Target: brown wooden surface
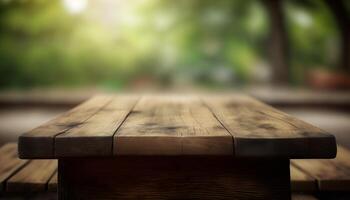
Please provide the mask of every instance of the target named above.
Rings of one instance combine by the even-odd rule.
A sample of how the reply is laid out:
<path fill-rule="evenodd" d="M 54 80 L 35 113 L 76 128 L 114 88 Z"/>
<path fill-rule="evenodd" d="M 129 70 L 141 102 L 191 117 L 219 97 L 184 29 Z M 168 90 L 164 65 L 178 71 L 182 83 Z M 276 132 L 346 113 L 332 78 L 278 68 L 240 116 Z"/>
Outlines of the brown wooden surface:
<path fill-rule="evenodd" d="M 291 188 L 293 192 L 305 192 L 310 193 L 317 192 L 317 183 L 316 178 L 314 178 L 304 172 L 296 167 L 292 164 L 293 160 L 290 165 L 291 183 Z M 52 177 L 50 179 L 47 186 L 48 190 L 49 191 L 53 191 L 51 192 L 57 191 L 57 175 L 58 177 L 57 170 Z M 22 184 L 29 185 L 33 183 L 28 182 L 24 178 Z M 14 174 L 21 170 L 20 169 L 14 172 L 12 173 Z M 26 191 L 24 191 L 17 191 L 22 193 Z M 17 168 L 15 168 L 11 170 L 15 170 Z M 9 178 L 9 175 L 5 176 Z M 37 169 L 33 169 L 34 171 Z"/>
<path fill-rule="evenodd" d="M 291 161 L 290 169 L 291 179 L 291 190 L 294 192 L 316 192 L 317 190 L 317 182 L 315 178 L 309 175 L 300 169 L 293 165 L 293 161 Z"/>
<path fill-rule="evenodd" d="M 137 101 L 137 97 L 133 96 L 121 96 L 112 98 L 112 100 L 101 108 L 101 110 L 87 120 L 82 124 L 71 129 L 55 137 L 55 157 L 71 157 L 78 156 L 76 157 L 89 156 L 111 156 L 113 147 L 113 138 L 114 134 L 126 118 Z"/>
<path fill-rule="evenodd" d="M 197 97 L 182 97 L 171 95 L 167 96 L 147 96 L 142 98 L 136 106 L 133 111 L 115 135 L 114 152 L 117 155 L 233 155 L 233 144 L 232 137 L 215 118 L 211 112 L 207 109 Z"/>
<path fill-rule="evenodd" d="M 279 111 L 256 100 L 247 96 L 237 95 L 224 95 L 226 96 L 204 97 L 205 102 L 220 121 L 233 136 L 235 143 L 235 155 L 244 157 L 248 156 L 274 156 L 294 158 L 315 158 L 319 157 L 326 158 L 330 158 L 335 157 L 336 149 L 335 137 L 313 126 Z"/>
<path fill-rule="evenodd" d="M 204 157 L 200 158 L 186 157 L 134 157 L 125 157 L 105 159 L 61 159 L 59 163 L 59 199 L 277 199 L 281 199 L 286 200 L 290 199 L 289 161 L 277 159 L 271 160 L 266 159 L 262 160 L 238 160 L 227 158 L 210 158 Z"/>
<path fill-rule="evenodd" d="M 52 191 L 53 192 L 57 191 L 58 176 L 58 172 L 56 171 L 52 177 L 50 179 L 48 183 L 48 191 Z"/>
<path fill-rule="evenodd" d="M 1 195 L 0 196 L 0 200 L 57 200 L 57 196 L 56 192 L 42 192 L 38 193 L 8 193 Z"/>
<path fill-rule="evenodd" d="M 4 191 L 4 184 L 7 179 L 27 163 L 27 160 L 20 160 L 17 156 L 17 144 L 13 143 L 8 143 L 0 148 L 0 191 Z"/>
<path fill-rule="evenodd" d="M 7 194 L 0 196 L 0 200 L 57 200 L 57 194 L 53 192 L 47 192 L 45 193 L 37 193 L 28 195 L 27 193 L 26 195 L 20 194 L 15 194 L 17 195 L 11 194 Z M 295 195 L 293 192 L 292 196 L 292 200 L 315 200 L 319 199 L 314 196 L 309 194 L 300 194 L 296 193 Z M 337 200 L 339 200 L 338 198 Z"/>
<path fill-rule="evenodd" d="M 299 194 L 297 193 L 292 195 L 292 200 L 316 200 L 319 199 L 314 196 L 310 194 Z"/>
<path fill-rule="evenodd" d="M 291 188 L 293 192 L 303 192 L 312 193 L 317 191 L 317 185 L 316 178 L 314 178 L 305 173 L 301 170 L 297 168 L 291 163 L 290 167 L 291 181 Z M 53 192 L 57 191 L 57 179 L 58 175 L 56 171 L 50 179 L 47 186 L 47 190 Z M 28 180 L 23 179 L 21 180 L 24 181 L 20 184 L 27 185 L 34 184 L 31 182 L 26 181 Z M 16 172 L 16 167 L 14 168 L 10 168 L 10 170 L 14 171 L 12 175 L 19 172 L 22 169 L 18 169 Z M 27 192 L 24 190 L 22 191 L 16 191 L 22 193 Z M 35 168 L 33 172 L 34 174 L 36 169 Z M 4 177 L 8 177 L 11 175 L 8 175 Z M 1 161 L 1 157 L 4 157 L 2 155 L 0 158 Z"/>
<path fill-rule="evenodd" d="M 291 180 L 291 187 L 293 192 L 297 192 L 316 193 L 320 191 L 323 192 L 345 192 L 350 191 L 349 182 L 350 182 L 349 169 L 349 164 L 350 152 L 343 147 L 339 146 L 339 152 L 337 158 L 333 160 L 292 160 L 290 168 Z M 16 157 L 16 144 L 10 143 L 0 148 L 0 176 L 3 184 L 5 184 L 7 179 L 11 177 L 23 177 L 27 175 L 37 177 L 35 174 L 42 173 L 48 170 L 54 173 L 52 176 L 46 175 L 47 183 L 44 181 L 40 183 L 41 187 L 38 187 L 38 183 L 31 178 L 21 178 L 16 180 L 16 184 L 22 187 L 17 187 L 16 192 L 23 193 L 31 191 L 45 191 L 44 187 L 49 191 L 57 191 L 57 177 L 56 164 L 48 168 L 44 167 L 39 167 L 36 165 L 31 164 L 27 166 L 25 165 L 30 160 L 21 160 Z M 13 188 L 9 187 L 9 192 L 13 191 Z M 318 189 L 317 182 L 320 182 Z M 34 189 L 28 189 L 29 188 L 36 188 Z M 21 172 L 23 170 L 26 172 Z M 16 175 L 20 173 L 21 175 Z"/>
<path fill-rule="evenodd" d="M 65 113 L 57 118 L 52 120 L 48 122 L 43 125 L 28 132 L 19 137 L 19 156 L 22 158 L 54 158 L 54 138 L 58 135 L 67 131 L 74 127 L 79 125 L 83 123 L 101 109 L 101 107 L 108 103 L 111 99 L 111 97 L 103 96 L 98 96 L 91 99 L 71 110 Z"/>
<path fill-rule="evenodd" d="M 327 192 L 328 191 L 350 191 L 350 152 L 346 149 L 344 147 L 338 146 L 338 153 L 336 158 L 332 160 L 322 159 L 308 160 L 304 160 L 300 159 L 291 161 L 293 164 L 306 172 L 317 179 L 318 183 L 319 190 Z"/>
<path fill-rule="evenodd" d="M 293 192 L 306 192 L 308 193 L 317 191 L 317 185 L 316 178 L 311 177 L 294 166 L 293 167 L 292 162 L 290 166 L 291 182 L 291 188 Z M 47 190 L 53 192 L 57 191 L 57 170 L 52 176 L 49 181 L 47 186 Z M 28 185 L 30 184 L 27 180 L 23 179 L 22 185 Z M 21 191 L 20 188 L 16 191 L 22 193 L 26 191 Z M 17 173 L 22 169 L 20 169 L 13 173 L 13 174 Z M 36 169 L 33 169 L 34 174 Z M 9 175 L 5 176 L 9 178 Z"/>
<path fill-rule="evenodd" d="M 54 173 L 57 167 L 57 160 L 31 160 L 26 166 L 17 173 L 10 178 L 7 182 L 6 188 L 7 192 L 41 192 L 45 191 L 48 182 Z"/>
<path fill-rule="evenodd" d="M 335 137 L 315 127 L 290 116 L 249 97 L 242 95 L 235 95 L 141 95 L 140 100 L 136 103 L 137 99 L 133 96 L 104 96 L 96 97 L 55 119 L 25 134 L 19 138 L 19 153 L 22 158 L 48 158 L 89 157 L 119 155 L 232 155 L 238 157 L 274 157 L 297 158 L 330 158 L 335 156 L 336 150 Z"/>

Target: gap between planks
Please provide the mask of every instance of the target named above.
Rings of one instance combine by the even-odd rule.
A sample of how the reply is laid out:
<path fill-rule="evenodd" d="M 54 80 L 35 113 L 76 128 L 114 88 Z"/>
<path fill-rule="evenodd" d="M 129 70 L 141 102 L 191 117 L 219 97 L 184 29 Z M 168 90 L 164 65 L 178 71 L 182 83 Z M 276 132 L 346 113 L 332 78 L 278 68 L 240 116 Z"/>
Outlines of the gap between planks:
<path fill-rule="evenodd" d="M 112 156 L 113 142 L 113 137 L 115 133 L 123 123 L 137 102 L 138 98 L 137 96 L 115 96 L 106 104 L 100 108 L 98 112 L 97 112 L 82 124 L 71 129 L 66 132 L 56 136 L 55 139 L 55 156 L 59 158 L 62 157 L 73 157 L 96 156 Z"/>
<path fill-rule="evenodd" d="M 18 142 L 19 144 L 18 149 L 20 158 L 38 158 L 42 159 L 47 158 L 53 158 L 55 153 L 55 137 L 60 134 L 61 134 L 82 123 L 88 119 L 96 113 L 102 107 L 95 104 L 103 104 L 102 106 L 108 103 L 112 98 L 108 96 L 97 96 L 88 100 L 77 106 L 69 111 L 62 114 L 58 117 L 20 136 Z"/>
<path fill-rule="evenodd" d="M 10 143 L 3 145 L 0 149 L 0 164 L 1 162 L 0 169 L 0 192 L 4 190 L 6 190 L 6 181 L 9 179 L 27 165 L 29 161 L 27 160 L 22 160 L 17 157 L 17 144 L 15 143 Z"/>
<path fill-rule="evenodd" d="M 334 158 L 336 154 L 336 145 L 334 136 L 320 129 L 277 110 L 248 96 L 231 94 L 231 95 L 208 96 L 202 97 L 204 102 L 222 124 L 233 136 L 235 152 L 235 156 L 240 157 L 267 157 L 310 158 Z"/>
<path fill-rule="evenodd" d="M 96 97 L 91 99 L 60 117 L 20 137 L 19 143 L 20 147 L 19 151 L 22 158 L 44 158 L 98 156 L 125 155 L 183 155 L 233 155 L 239 157 L 277 157 L 300 158 L 330 158 L 335 156 L 335 141 L 334 137 L 311 125 L 289 116 L 247 96 L 230 94 L 216 97 L 210 96 L 200 97 L 190 105 L 183 102 L 173 102 L 169 99 L 164 101 L 158 99 L 160 95 L 154 95 L 142 98 L 142 103 L 135 101 L 135 105 L 127 101 L 121 106 L 117 103 L 108 110 L 112 97 Z M 186 98 L 191 99 L 189 96 L 185 97 L 177 95 L 167 95 L 177 100 Z M 100 99 L 103 105 L 96 105 L 96 99 Z M 122 109 L 121 113 L 113 112 L 115 108 Z M 156 112 L 162 116 L 152 116 L 152 112 Z M 145 98 L 150 102 L 144 102 Z"/>
<path fill-rule="evenodd" d="M 292 163 L 302 169 L 308 174 L 309 174 L 317 180 L 319 190 L 324 192 L 331 191 L 350 191 L 350 151 L 345 148 L 341 146 L 338 146 L 338 153 L 336 158 L 331 160 L 323 159 L 316 159 L 304 160 L 302 159 L 292 160 Z"/>
<path fill-rule="evenodd" d="M 115 155 L 229 155 L 233 156 L 233 147 L 232 136 L 220 123 L 214 116 L 210 110 L 203 104 L 198 97 L 194 96 L 156 95 L 146 96 L 142 97 L 128 117 L 114 136 L 114 141 L 115 145 L 114 152 Z"/>

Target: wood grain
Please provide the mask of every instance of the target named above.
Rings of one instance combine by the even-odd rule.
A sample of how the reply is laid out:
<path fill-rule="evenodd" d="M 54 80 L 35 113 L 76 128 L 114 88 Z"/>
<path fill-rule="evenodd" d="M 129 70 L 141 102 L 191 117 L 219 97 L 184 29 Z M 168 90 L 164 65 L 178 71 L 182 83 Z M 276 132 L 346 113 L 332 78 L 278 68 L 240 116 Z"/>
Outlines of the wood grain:
<path fill-rule="evenodd" d="M 306 160 L 298 159 L 292 161 L 294 165 L 298 166 L 299 168 L 303 170 L 317 179 L 318 183 L 319 190 L 324 191 L 350 191 L 350 152 L 346 149 L 344 147 L 338 146 L 338 153 L 336 158 L 331 160 L 321 159 L 315 159 Z"/>
<path fill-rule="evenodd" d="M 302 170 L 293 165 L 293 162 L 291 161 L 290 169 L 291 177 L 291 190 L 294 192 L 313 192 L 317 191 L 317 183 L 316 179 L 302 171 Z"/>
<path fill-rule="evenodd" d="M 20 158 L 54 158 L 54 137 L 67 131 L 74 127 L 84 123 L 88 119 L 96 113 L 104 105 L 108 103 L 112 98 L 108 96 L 98 96 L 91 99 L 71 110 L 37 128 L 34 129 L 24 134 L 19 137 L 19 154 Z"/>
<path fill-rule="evenodd" d="M 97 113 L 82 124 L 75 127 L 55 137 L 55 157 L 73 157 L 96 156 L 111 156 L 113 153 L 113 135 L 128 115 L 135 104 L 138 98 L 137 96 L 115 96 L 111 101 L 100 109 Z"/>
<path fill-rule="evenodd" d="M 279 111 L 247 96 L 237 95 L 223 95 L 221 96 L 206 96 L 202 98 L 206 104 L 225 127 L 234 137 L 235 147 L 235 155 L 238 157 L 247 157 L 268 156 L 296 158 L 333 158 L 336 154 L 336 146 L 335 137 L 313 126 Z"/>
<path fill-rule="evenodd" d="M 172 95 L 164 96 L 156 95 L 158 96 L 145 96 L 139 101 L 129 116 L 114 136 L 114 154 L 117 155 L 233 155 L 233 144 L 232 137 L 222 126 L 213 115 L 202 103 L 197 97 L 191 96 L 176 96 Z"/>
<path fill-rule="evenodd" d="M 201 96 L 201 98 L 191 95 L 144 95 L 136 104 L 137 98 L 120 95 L 117 96 L 97 96 L 72 110 L 53 120 L 19 137 L 19 154 L 21 158 L 38 158 L 99 157 L 118 155 L 228 155 L 238 157 L 273 157 L 296 158 L 331 158 L 335 156 L 336 150 L 335 137 L 313 126 L 281 112 L 256 100 L 244 95 L 233 95 Z"/>
<path fill-rule="evenodd" d="M 23 193 L 30 192 L 41 192 L 45 191 L 48 182 L 57 168 L 57 160 L 31 160 L 26 166 L 17 173 L 10 178 L 7 182 L 6 188 L 7 192 L 25 192 Z"/>
<path fill-rule="evenodd" d="M 0 191 L 4 191 L 5 182 L 8 178 L 16 172 L 27 163 L 27 160 L 20 160 L 17 156 L 17 144 L 13 143 L 10 143 L 6 144 L 0 148 Z"/>
<path fill-rule="evenodd" d="M 135 156 L 131 157 L 123 157 L 103 159 L 61 159 L 59 165 L 59 199 L 211 199 L 276 199 L 286 200 L 290 199 L 289 161 L 277 159 L 271 160 L 266 159 L 256 160 L 236 160 L 229 157 L 192 157 L 178 156 L 160 157 L 144 156 L 140 157 Z"/>

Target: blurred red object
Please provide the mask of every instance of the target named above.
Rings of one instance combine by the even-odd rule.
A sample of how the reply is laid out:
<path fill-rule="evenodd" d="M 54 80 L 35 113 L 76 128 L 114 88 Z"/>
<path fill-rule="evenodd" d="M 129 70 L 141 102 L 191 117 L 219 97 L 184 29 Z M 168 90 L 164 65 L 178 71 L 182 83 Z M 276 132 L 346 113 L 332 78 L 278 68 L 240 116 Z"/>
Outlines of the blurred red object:
<path fill-rule="evenodd" d="M 322 69 L 314 69 L 309 71 L 306 75 L 306 81 L 309 86 L 316 89 L 330 89 L 334 90 L 339 89 L 350 89 L 350 75 L 346 73 L 345 73 L 330 71 Z"/>

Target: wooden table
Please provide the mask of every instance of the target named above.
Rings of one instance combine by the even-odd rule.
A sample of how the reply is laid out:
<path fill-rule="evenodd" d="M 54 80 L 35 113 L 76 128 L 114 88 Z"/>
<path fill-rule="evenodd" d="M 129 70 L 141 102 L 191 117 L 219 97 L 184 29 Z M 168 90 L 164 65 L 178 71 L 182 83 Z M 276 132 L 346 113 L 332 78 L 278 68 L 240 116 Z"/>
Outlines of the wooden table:
<path fill-rule="evenodd" d="M 247 96 L 235 94 L 213 95 L 134 95 L 98 96 L 91 99 L 51 121 L 19 137 L 19 154 L 21 158 L 59 159 L 58 174 L 58 189 L 59 199 L 212 199 L 290 199 L 290 187 L 289 158 L 334 158 L 336 154 L 336 142 L 333 136 L 311 125 L 290 116 Z"/>

